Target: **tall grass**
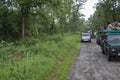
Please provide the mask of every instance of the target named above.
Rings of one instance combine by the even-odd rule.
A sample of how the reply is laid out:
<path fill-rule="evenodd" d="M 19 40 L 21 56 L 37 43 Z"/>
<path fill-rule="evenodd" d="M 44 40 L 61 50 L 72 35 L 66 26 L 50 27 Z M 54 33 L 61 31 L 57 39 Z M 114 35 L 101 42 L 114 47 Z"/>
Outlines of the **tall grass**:
<path fill-rule="evenodd" d="M 4 41 L 1 41 L 0 46 L 0 80 L 46 80 L 48 76 L 53 70 L 55 66 L 64 62 L 66 55 L 69 55 L 69 54 L 68 50 L 72 47 L 70 46 L 75 46 L 78 40 L 79 40 L 79 36 L 77 35 L 78 36 L 72 35 L 68 35 L 68 34 L 63 37 L 59 35 L 50 36 L 46 36 L 38 39 L 31 38 L 27 38 L 27 39 L 14 42 L 9 43 Z M 13 56 L 16 55 L 20 52 L 20 51 L 24 51 L 24 55 L 19 59 L 17 59 Z M 73 55 L 73 54 L 71 55 L 72 57 Z M 64 66 L 63 64 L 62 66 Z"/>

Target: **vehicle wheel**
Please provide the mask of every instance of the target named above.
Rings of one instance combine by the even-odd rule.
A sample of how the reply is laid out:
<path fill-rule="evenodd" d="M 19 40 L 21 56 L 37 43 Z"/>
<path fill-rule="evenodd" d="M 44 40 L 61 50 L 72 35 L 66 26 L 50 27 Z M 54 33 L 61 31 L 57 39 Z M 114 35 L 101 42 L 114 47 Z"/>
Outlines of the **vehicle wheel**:
<path fill-rule="evenodd" d="M 103 50 L 102 48 L 102 53 L 105 54 L 104 48 Z"/>
<path fill-rule="evenodd" d="M 91 39 L 89 42 L 91 43 Z"/>
<path fill-rule="evenodd" d="M 96 41 L 98 45 L 100 45 L 100 41 L 98 40 Z"/>
<path fill-rule="evenodd" d="M 112 57 L 113 58 L 109 53 L 108 55 L 108 61 L 112 61 Z"/>

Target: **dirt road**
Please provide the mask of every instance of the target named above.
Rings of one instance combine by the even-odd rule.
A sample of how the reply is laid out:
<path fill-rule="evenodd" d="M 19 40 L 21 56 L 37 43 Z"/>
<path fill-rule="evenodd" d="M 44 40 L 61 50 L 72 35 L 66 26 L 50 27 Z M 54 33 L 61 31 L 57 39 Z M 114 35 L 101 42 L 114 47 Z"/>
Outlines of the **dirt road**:
<path fill-rule="evenodd" d="M 79 53 L 77 58 L 73 64 L 70 72 L 68 76 L 67 80 L 120 80 L 120 60 L 116 60 L 111 62 L 108 62 L 107 57 L 107 56 L 101 53 L 101 49 L 95 42 L 95 40 L 92 40 L 92 43 L 82 43 L 80 52 Z"/>

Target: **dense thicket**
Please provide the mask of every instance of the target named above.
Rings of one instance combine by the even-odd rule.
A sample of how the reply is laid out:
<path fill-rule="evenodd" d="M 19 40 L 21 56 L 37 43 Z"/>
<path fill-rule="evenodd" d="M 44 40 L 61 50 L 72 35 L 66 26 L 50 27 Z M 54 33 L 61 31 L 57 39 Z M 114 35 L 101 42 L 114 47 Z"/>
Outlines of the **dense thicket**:
<path fill-rule="evenodd" d="M 80 24 L 82 27 L 84 20 L 85 19 L 80 19 L 81 15 L 79 12 L 79 10 L 85 1 L 83 0 L 1 0 L 0 3 L 0 39 L 15 39 L 29 37 L 34 36 L 38 37 L 39 36 L 43 33 L 51 34 L 56 33 L 61 33 L 63 36 L 64 32 L 69 31 L 75 32 L 78 30 L 80 30 Z"/>
<path fill-rule="evenodd" d="M 94 15 L 89 18 L 89 23 L 96 28 L 101 25 L 105 25 L 104 26 L 108 23 L 106 22 L 114 22 L 119 20 L 120 18 L 120 0 L 99 0 L 99 2 L 100 3 L 96 4 L 96 10 L 94 14 Z"/>

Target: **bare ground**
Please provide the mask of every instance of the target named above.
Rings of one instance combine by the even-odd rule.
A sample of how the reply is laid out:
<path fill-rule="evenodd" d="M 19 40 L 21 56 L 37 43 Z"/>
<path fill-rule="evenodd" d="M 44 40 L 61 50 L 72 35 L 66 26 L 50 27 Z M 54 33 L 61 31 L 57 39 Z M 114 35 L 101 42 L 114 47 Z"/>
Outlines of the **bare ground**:
<path fill-rule="evenodd" d="M 96 44 L 95 40 L 92 40 L 92 43 L 82 43 L 80 52 L 79 53 L 77 58 L 73 64 L 71 68 L 70 72 L 67 78 L 67 80 L 120 80 L 120 60 L 117 60 L 110 62 L 107 60 L 107 56 L 101 53 L 101 48 Z"/>

